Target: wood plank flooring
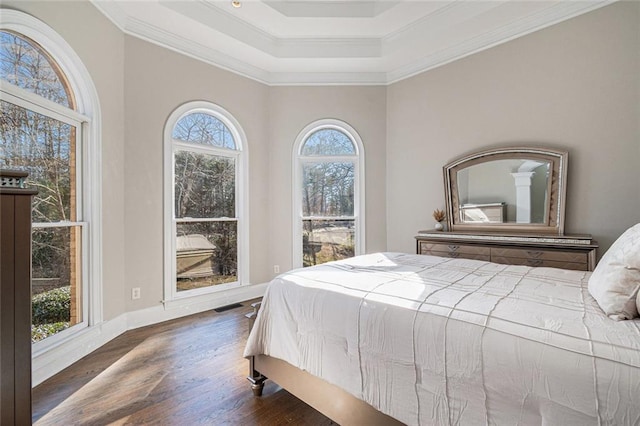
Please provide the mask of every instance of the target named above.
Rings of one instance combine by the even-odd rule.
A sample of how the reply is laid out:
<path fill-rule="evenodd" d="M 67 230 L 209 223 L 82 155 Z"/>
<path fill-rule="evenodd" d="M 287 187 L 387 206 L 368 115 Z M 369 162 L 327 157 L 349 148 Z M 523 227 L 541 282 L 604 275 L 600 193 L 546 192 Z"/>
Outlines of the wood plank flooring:
<path fill-rule="evenodd" d="M 210 311 L 126 332 L 35 388 L 33 392 L 33 422 L 37 425 L 114 425 L 137 424 L 192 425 L 330 425 L 335 423 L 270 381 L 265 386 L 263 396 L 258 398 L 253 396 L 247 379 L 248 361 L 242 357 L 249 325 L 244 315 L 251 311 L 250 302 L 243 302 L 241 307 L 220 313 Z"/>

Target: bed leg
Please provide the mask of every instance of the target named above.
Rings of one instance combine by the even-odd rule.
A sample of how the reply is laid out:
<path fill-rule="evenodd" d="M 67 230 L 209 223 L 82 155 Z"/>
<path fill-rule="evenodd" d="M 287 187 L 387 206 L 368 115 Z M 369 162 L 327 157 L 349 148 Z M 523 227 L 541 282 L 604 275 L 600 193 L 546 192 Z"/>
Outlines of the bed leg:
<path fill-rule="evenodd" d="M 261 397 L 262 395 L 263 390 L 264 386 L 264 382 L 262 381 L 263 382 L 251 384 L 251 387 L 254 397 Z"/>
<path fill-rule="evenodd" d="M 251 356 L 249 359 L 249 375 L 247 378 L 251 383 L 251 388 L 254 396 L 258 397 L 262 396 L 262 392 L 264 387 L 264 383 L 267 377 L 263 376 L 259 371 L 255 370 L 254 363 L 255 356 Z M 249 330 L 253 328 L 257 314 L 261 306 L 261 302 L 256 302 L 251 305 L 254 311 L 244 316 L 249 319 L 250 323 Z"/>
<path fill-rule="evenodd" d="M 250 366 L 250 373 L 247 378 L 251 383 L 251 388 L 254 396 L 258 397 L 262 396 L 262 392 L 264 387 L 264 383 L 267 379 L 267 377 L 263 375 L 254 368 L 254 358 L 253 356 L 249 358 Z"/>

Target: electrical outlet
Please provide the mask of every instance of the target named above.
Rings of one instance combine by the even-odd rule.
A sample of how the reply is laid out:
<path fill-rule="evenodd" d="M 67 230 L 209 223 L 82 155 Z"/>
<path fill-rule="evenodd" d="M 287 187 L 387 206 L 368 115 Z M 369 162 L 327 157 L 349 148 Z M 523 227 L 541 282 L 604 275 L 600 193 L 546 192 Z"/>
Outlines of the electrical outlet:
<path fill-rule="evenodd" d="M 279 272 L 280 274 L 280 269 L 279 265 L 274 265 L 273 267 L 274 273 L 278 274 Z"/>
<path fill-rule="evenodd" d="M 139 288 L 132 288 L 131 298 L 134 300 L 136 299 L 140 299 L 141 295 L 141 289 Z"/>

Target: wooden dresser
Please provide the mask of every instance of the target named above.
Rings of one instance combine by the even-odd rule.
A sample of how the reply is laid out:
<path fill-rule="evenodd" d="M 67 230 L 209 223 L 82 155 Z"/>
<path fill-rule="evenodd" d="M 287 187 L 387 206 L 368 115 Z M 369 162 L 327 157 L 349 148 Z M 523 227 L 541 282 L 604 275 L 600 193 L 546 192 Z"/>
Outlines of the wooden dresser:
<path fill-rule="evenodd" d="M 31 203 L 36 191 L 24 188 L 23 183 L 28 173 L 16 171 L 0 170 L 0 425 L 30 425 L 32 420 L 31 399 L 31 263 Z"/>
<path fill-rule="evenodd" d="M 596 263 L 596 250 L 599 245 L 587 235 L 541 236 L 489 234 L 481 234 L 461 232 L 421 231 L 416 236 L 418 254 L 457 258 L 475 259 L 504 264 L 533 266 L 538 267 L 551 267 L 576 270 L 594 271 Z"/>

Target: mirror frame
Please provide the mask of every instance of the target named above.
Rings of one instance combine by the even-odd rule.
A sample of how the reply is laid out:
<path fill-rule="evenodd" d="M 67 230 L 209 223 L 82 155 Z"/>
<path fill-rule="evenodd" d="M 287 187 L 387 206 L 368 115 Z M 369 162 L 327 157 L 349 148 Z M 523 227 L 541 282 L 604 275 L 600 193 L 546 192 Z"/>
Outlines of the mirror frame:
<path fill-rule="evenodd" d="M 443 167 L 445 192 L 445 198 L 448 230 L 456 232 L 462 231 L 475 232 L 495 232 L 516 234 L 525 233 L 564 235 L 564 230 L 568 152 L 553 149 L 536 147 L 504 147 L 485 150 L 466 155 L 454 160 Z M 470 166 L 497 160 L 504 160 L 507 159 L 528 159 L 550 162 L 550 173 L 548 185 L 548 199 L 546 203 L 546 221 L 542 223 L 463 223 L 460 219 L 459 196 L 458 191 L 457 172 Z"/>

